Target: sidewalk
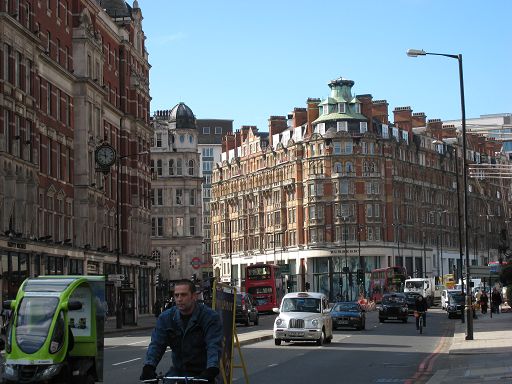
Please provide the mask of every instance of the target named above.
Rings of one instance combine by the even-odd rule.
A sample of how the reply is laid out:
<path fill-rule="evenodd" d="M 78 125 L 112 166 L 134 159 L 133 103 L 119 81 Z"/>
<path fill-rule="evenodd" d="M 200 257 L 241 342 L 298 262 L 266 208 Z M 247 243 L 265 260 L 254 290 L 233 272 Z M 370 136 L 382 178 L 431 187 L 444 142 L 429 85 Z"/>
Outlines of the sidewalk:
<path fill-rule="evenodd" d="M 506 312 L 498 314 L 493 314 L 491 319 L 489 312 L 485 315 L 478 313 L 478 318 L 473 320 L 473 340 L 465 340 L 465 336 L 467 324 L 459 322 L 456 326 L 452 342 L 447 356 L 449 369 L 438 370 L 426 384 L 481 383 L 489 382 L 506 383 L 512 383 L 512 366 L 511 362 L 512 350 L 512 312 L 508 306 L 503 308 Z"/>
<path fill-rule="evenodd" d="M 115 316 L 111 317 L 108 317 L 105 323 L 105 327 L 104 331 L 105 335 L 119 333 L 127 333 L 140 330 L 146 330 L 153 329 L 156 324 L 156 320 L 157 318 L 153 315 L 148 314 L 146 315 L 139 315 L 137 321 L 137 325 L 133 326 L 123 325 L 121 329 L 116 329 L 116 320 Z"/>

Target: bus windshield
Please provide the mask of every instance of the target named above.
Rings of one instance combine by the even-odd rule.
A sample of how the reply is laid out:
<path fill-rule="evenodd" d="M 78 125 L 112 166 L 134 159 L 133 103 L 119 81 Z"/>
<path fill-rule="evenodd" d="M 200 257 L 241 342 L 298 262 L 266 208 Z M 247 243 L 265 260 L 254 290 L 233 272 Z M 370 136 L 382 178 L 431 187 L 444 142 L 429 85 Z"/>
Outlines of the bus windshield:
<path fill-rule="evenodd" d="M 253 266 L 249 267 L 251 268 L 247 268 L 247 274 L 246 279 L 251 280 L 265 280 L 271 278 L 271 274 L 270 267 L 266 266 L 259 267 Z"/>

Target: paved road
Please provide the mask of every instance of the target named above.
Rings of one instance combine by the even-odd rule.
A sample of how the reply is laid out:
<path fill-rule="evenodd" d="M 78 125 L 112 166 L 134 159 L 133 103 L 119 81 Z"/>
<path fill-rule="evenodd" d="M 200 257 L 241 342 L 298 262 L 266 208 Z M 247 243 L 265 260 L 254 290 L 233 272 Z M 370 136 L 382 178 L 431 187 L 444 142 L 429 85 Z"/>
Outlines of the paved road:
<path fill-rule="evenodd" d="M 146 350 L 150 340 L 151 330 L 142 330 L 140 331 L 130 331 L 105 337 L 104 380 L 105 383 L 111 383 L 120 382 L 119 379 L 122 378 L 124 383 L 138 383 L 138 378 L 140 375 Z M 239 335 L 257 330 L 268 329 L 272 329 L 274 319 L 276 315 L 262 315 L 257 326 L 252 325 L 247 327 L 242 325 L 236 327 Z M 157 370 L 165 372 L 171 365 L 170 353 L 168 349 Z"/>
<path fill-rule="evenodd" d="M 366 331 L 344 330 L 335 331 L 335 336 L 332 344 L 319 347 L 305 343 L 292 343 L 275 346 L 273 340 L 269 340 L 245 346 L 241 349 L 247 368 L 250 383 L 391 383 L 424 383 L 432 375 L 432 368 L 438 355 L 434 352 L 442 351 L 446 341 L 451 337 L 456 320 L 448 320 L 445 313 L 435 309 L 429 312 L 428 326 L 422 336 L 417 333 L 411 316 L 409 324 L 395 323 L 378 323 L 376 312 L 368 313 L 367 327 Z M 105 383 L 122 381 L 128 384 L 137 383 L 149 337 L 149 331 L 106 339 L 105 376 Z M 274 316 L 269 316 L 264 318 L 257 327 L 240 327 L 238 331 L 243 332 L 265 328 L 270 329 Z M 234 368 L 234 382 L 243 383 L 243 370 Z M 170 354 L 167 352 L 159 368 L 166 369 L 170 364 Z"/>

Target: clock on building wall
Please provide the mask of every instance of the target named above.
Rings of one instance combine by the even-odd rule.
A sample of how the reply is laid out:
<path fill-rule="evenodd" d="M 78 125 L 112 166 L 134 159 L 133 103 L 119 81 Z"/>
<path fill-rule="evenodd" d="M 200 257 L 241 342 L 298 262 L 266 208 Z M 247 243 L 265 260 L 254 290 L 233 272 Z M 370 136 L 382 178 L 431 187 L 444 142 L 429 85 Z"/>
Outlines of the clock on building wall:
<path fill-rule="evenodd" d="M 115 163 L 116 159 L 116 152 L 114 148 L 109 144 L 105 143 L 96 148 L 95 154 L 95 160 L 97 164 L 98 164 L 100 168 L 109 168 Z"/>

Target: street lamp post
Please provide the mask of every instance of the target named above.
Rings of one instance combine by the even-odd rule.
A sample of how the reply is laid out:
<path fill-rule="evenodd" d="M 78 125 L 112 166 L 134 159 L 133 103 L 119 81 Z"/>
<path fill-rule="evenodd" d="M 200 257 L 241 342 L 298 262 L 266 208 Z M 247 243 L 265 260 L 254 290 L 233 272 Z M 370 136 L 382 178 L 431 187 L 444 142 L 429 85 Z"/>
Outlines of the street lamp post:
<path fill-rule="evenodd" d="M 121 229 L 122 221 L 122 182 L 123 174 L 121 160 L 127 158 L 150 153 L 147 151 L 137 153 L 129 154 L 121 156 L 117 156 L 116 163 L 118 173 L 117 186 L 116 217 L 117 221 L 116 242 L 117 240 L 116 259 L 116 273 L 121 275 L 121 268 L 120 257 L 122 253 L 122 227 Z M 121 299 L 121 291 L 119 286 L 116 286 L 116 328 L 121 330 L 122 326 Z"/>
<path fill-rule="evenodd" d="M 464 92 L 463 69 L 463 63 L 462 54 L 449 54 L 426 52 L 424 50 L 410 49 L 406 52 L 408 56 L 413 57 L 429 55 L 442 56 L 458 60 L 460 94 L 462 133 L 462 137 L 463 183 L 464 213 L 464 232 L 465 248 L 466 270 L 466 288 L 467 310 L 467 323 L 466 340 L 473 340 L 473 321 L 472 296 L 469 289 L 471 280 L 470 275 L 469 254 L 468 229 L 467 231 L 468 219 L 468 205 L 467 188 L 466 143 L 466 127 L 465 104 Z"/>
<path fill-rule="evenodd" d="M 361 231 L 366 227 L 362 224 L 358 224 L 358 252 L 359 264 L 359 268 L 362 272 L 362 283 L 361 281 L 362 287 L 362 292 L 364 296 L 365 298 L 366 296 L 365 273 L 365 262 L 364 258 L 361 257 Z M 359 277 L 359 275 L 356 276 Z"/>
<path fill-rule="evenodd" d="M 349 283 L 348 279 L 349 275 L 348 260 L 347 239 L 348 235 L 347 226 L 347 220 L 350 216 L 342 216 L 342 218 L 344 225 L 344 236 L 345 260 L 345 264 L 344 271 L 346 275 L 345 278 L 346 282 L 345 301 L 349 301 L 348 295 L 349 287 Z"/>
<path fill-rule="evenodd" d="M 395 227 L 396 227 L 397 231 L 396 230 L 397 236 L 396 234 L 397 242 L 397 248 L 398 258 L 403 267 L 406 264 L 401 260 L 400 253 L 400 230 L 402 226 L 401 223 L 395 224 L 393 222 L 392 226 Z M 394 265 L 392 266 L 396 266 L 397 265 L 396 260 L 394 260 Z"/>

